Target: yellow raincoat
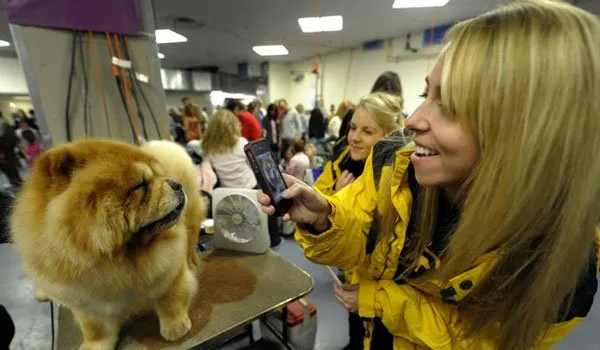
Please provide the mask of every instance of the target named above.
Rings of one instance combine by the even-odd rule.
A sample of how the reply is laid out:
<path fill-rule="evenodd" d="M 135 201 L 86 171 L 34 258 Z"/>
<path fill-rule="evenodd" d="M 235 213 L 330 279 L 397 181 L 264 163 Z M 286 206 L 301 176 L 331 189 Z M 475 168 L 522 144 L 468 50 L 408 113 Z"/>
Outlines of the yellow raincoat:
<path fill-rule="evenodd" d="M 336 192 L 335 188 L 336 180 L 342 175 L 342 171 L 340 168 L 340 164 L 346 157 L 350 150 L 350 147 L 346 147 L 343 151 L 337 158 L 326 163 L 324 167 L 323 172 L 318 178 L 312 187 L 318 190 L 323 194 L 327 196 L 333 196 Z"/>
<path fill-rule="evenodd" d="M 436 280 L 430 280 L 417 284 L 409 279 L 398 285 L 394 279 L 400 256 L 405 243 L 405 236 L 411 213 L 413 198 L 408 183 L 407 169 L 410 163 L 410 150 L 394 150 L 386 156 L 378 154 L 377 145 L 373 153 L 378 155 L 375 166 L 371 155 L 367 161 L 363 175 L 332 197 L 327 197 L 332 209 L 329 219 L 331 224 L 330 229 L 320 234 L 310 233 L 307 227 L 299 227 L 296 233 L 296 239 L 303 249 L 307 258 L 319 264 L 336 266 L 345 271 L 353 271 L 350 283 L 359 283 L 358 313 L 364 320 L 365 328 L 364 349 L 370 349 L 371 337 L 374 325 L 373 318 L 379 318 L 393 337 L 393 349 L 496 349 L 493 339 L 461 339 L 460 334 L 467 322 L 455 302 L 467 296 L 472 288 L 482 281 L 493 266 L 496 253 L 490 253 L 481 257 L 477 266 L 452 279 L 447 286 Z M 386 187 L 379 188 L 378 182 L 385 183 L 391 178 L 391 200 L 398 214 L 394 232 L 382 232 L 376 244 L 369 242 L 369 233 L 378 201 Z M 569 321 L 552 325 L 542 341 L 541 348 L 548 348 L 563 337 L 581 321 L 582 317 L 573 317 Z M 438 268 L 441 260 L 428 250 L 419 258 L 416 270 Z"/>

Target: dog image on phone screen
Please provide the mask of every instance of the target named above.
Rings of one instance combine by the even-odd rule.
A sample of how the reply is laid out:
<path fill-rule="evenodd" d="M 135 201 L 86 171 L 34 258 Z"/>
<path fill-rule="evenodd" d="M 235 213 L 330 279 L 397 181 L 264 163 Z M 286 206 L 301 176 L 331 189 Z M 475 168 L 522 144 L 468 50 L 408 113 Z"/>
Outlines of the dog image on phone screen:
<path fill-rule="evenodd" d="M 286 189 L 281 179 L 277 166 L 272 158 L 269 153 L 259 156 L 266 179 L 270 190 L 275 197 L 276 201 L 277 201 L 281 198 L 282 192 Z"/>

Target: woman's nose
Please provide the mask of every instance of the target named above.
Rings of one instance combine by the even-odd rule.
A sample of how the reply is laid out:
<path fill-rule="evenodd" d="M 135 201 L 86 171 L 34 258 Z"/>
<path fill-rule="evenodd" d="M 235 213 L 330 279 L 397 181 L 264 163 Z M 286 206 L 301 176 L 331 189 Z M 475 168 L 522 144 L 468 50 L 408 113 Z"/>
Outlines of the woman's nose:
<path fill-rule="evenodd" d="M 419 132 L 426 131 L 429 126 L 426 116 L 425 109 L 423 105 L 422 105 L 410 115 L 405 121 L 405 127 L 410 130 L 414 132 Z"/>

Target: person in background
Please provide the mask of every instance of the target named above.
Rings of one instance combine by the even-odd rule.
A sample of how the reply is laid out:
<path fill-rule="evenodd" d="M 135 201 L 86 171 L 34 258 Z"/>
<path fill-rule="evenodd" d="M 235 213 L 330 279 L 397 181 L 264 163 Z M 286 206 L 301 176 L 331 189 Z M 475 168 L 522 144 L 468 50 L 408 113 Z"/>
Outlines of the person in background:
<path fill-rule="evenodd" d="M 183 104 L 184 117 L 190 116 L 196 118 L 199 128 L 200 134 L 199 139 L 206 129 L 207 124 L 207 120 L 202 113 L 200 107 L 192 103 L 188 97 L 183 97 L 181 100 Z"/>
<path fill-rule="evenodd" d="M 285 155 L 284 152 L 292 145 L 296 139 L 302 137 L 302 122 L 301 118 L 297 112 L 290 107 L 285 99 L 281 99 L 279 106 L 283 112 L 280 125 L 281 125 L 282 148 L 281 149 L 283 159 Z"/>
<path fill-rule="evenodd" d="M 254 188 L 257 184 L 254 174 L 248 162 L 244 151 L 244 147 L 249 141 L 241 135 L 241 126 L 236 116 L 229 109 L 224 109 L 215 113 L 210 119 L 205 137 L 202 141 L 201 147 L 203 155 L 209 159 L 223 187 L 238 188 Z"/>
<path fill-rule="evenodd" d="M 285 170 L 291 159 L 293 157 L 294 153 L 293 145 L 290 145 L 287 150 L 286 150 L 284 155 L 280 160 L 279 164 L 279 168 L 281 172 L 285 172 Z"/>
<path fill-rule="evenodd" d="M 262 136 L 263 131 L 260 124 L 252 114 L 244 109 L 244 105 L 238 100 L 234 99 L 229 99 L 226 104 L 226 108 L 234 114 L 238 119 L 241 126 L 241 135 L 249 141 L 254 141 L 260 139 Z"/>
<path fill-rule="evenodd" d="M 198 118 L 192 115 L 190 115 L 184 112 L 185 113 L 184 118 L 184 125 L 186 136 L 186 142 L 193 140 L 197 140 L 201 139 L 202 133 L 200 123 Z"/>
<path fill-rule="evenodd" d="M 248 110 L 246 111 L 253 115 L 256 120 L 260 123 L 261 123 L 261 120 L 256 113 L 257 109 L 256 110 L 256 105 L 253 100 L 253 102 L 248 103 L 246 110 Z"/>
<path fill-rule="evenodd" d="M 174 141 L 179 144 L 184 145 L 186 141 L 186 135 L 183 117 L 173 108 L 168 110 L 169 120 L 169 131 Z"/>
<path fill-rule="evenodd" d="M 340 135 L 340 130 L 342 122 L 342 118 L 345 118 L 350 110 L 352 110 L 355 108 L 355 104 L 348 100 L 344 100 L 346 101 L 341 102 L 336 111 L 330 119 L 328 125 L 328 135 L 330 139 L 337 140 Z"/>
<path fill-rule="evenodd" d="M 294 142 L 293 146 L 294 154 L 287 165 L 285 172 L 289 175 L 293 176 L 303 181 L 305 176 L 306 171 L 311 168 L 311 159 L 305 152 L 305 148 L 307 145 L 303 139 L 299 138 Z"/>
<path fill-rule="evenodd" d="M 202 106 L 201 114 L 205 121 L 206 119 L 207 123 L 209 118 L 208 110 L 206 106 L 204 106 L 203 108 Z"/>
<path fill-rule="evenodd" d="M 371 152 L 373 146 L 391 132 L 403 128 L 404 117 L 402 119 L 403 100 L 396 96 L 383 93 L 375 93 L 362 98 L 355 110 L 348 135 L 349 146 L 336 158 L 327 162 L 323 168 L 323 172 L 312 186 L 325 196 L 332 196 L 355 181 L 363 173 L 366 160 Z M 355 313 L 350 312 L 348 317 L 350 342 L 345 349 L 362 349 L 364 329 L 360 317 Z M 343 103 L 338 110 L 352 107 L 352 103 Z M 351 280 L 351 271 L 345 271 L 345 280 Z"/>
<path fill-rule="evenodd" d="M 324 197 L 292 177 L 286 177 L 289 187 L 284 197 L 295 201 L 283 219 L 298 222 L 296 238 L 308 258 L 317 263 L 357 269 L 354 288 L 335 287 L 336 297 L 347 310 L 358 312 L 365 326 L 364 347 L 368 349 L 550 349 L 585 319 L 591 310 L 598 287 L 594 242 L 600 205 L 600 117 L 600 52 L 596 43 L 600 42 L 600 19 L 593 14 L 563 1 L 530 0 L 518 1 L 454 25 L 447 34 L 445 46 L 426 79 L 422 103 L 405 123 L 414 133 L 414 144 L 404 147 L 403 134 L 398 132 L 377 144 L 361 178 L 333 197 Z M 259 200 L 268 214 L 274 213 L 268 197 L 260 193 Z"/>
<path fill-rule="evenodd" d="M 386 71 L 377 78 L 371 90 L 371 93 L 379 92 L 383 92 L 397 96 L 403 99 L 403 93 L 401 81 L 399 75 L 392 71 Z M 339 137 L 334 146 L 333 150 L 334 156 L 340 154 L 345 149 L 348 144 L 347 136 L 354 111 L 351 109 L 342 119 L 342 123 L 340 128 Z"/>
<path fill-rule="evenodd" d="M 261 123 L 266 114 L 266 112 L 263 107 L 263 101 L 259 99 L 255 99 L 252 103 L 254 106 L 254 110 L 253 114 L 258 121 Z"/>
<path fill-rule="evenodd" d="M 29 109 L 28 112 L 27 116 L 26 114 L 26 119 L 29 126 L 30 127 L 35 130 L 39 133 L 39 126 L 37 125 L 37 121 L 35 116 L 35 112 L 34 109 Z"/>
<path fill-rule="evenodd" d="M 18 165 L 19 161 L 15 153 L 15 149 L 19 143 L 19 139 L 16 134 L 14 129 L 9 124 L 0 111 L 0 169 L 7 177 L 11 185 L 16 189 L 20 188 L 22 180 L 18 170 Z"/>
<path fill-rule="evenodd" d="M 258 183 L 244 151 L 244 146 L 249 142 L 241 134 L 241 125 L 235 115 L 228 108 L 215 113 L 210 119 L 206 135 L 202 142 L 202 147 L 203 155 L 209 159 L 219 179 L 220 185 L 223 187 L 235 188 L 258 189 Z M 271 216 L 268 221 L 270 240 L 271 238 L 271 247 L 277 247 L 282 243 L 277 218 Z M 249 116 L 254 120 L 254 116 Z"/>
<path fill-rule="evenodd" d="M 267 112 L 266 116 L 262 120 L 263 136 L 269 143 L 273 152 L 276 156 L 279 156 L 280 138 L 280 128 L 277 113 L 277 109 L 275 104 L 270 104 L 267 108 Z"/>
<path fill-rule="evenodd" d="M 336 109 L 335 104 L 331 104 L 330 107 L 328 115 L 328 119 L 326 120 L 330 121 L 336 114 Z"/>
<path fill-rule="evenodd" d="M 308 137 L 310 139 L 315 139 L 320 142 L 324 141 L 325 136 L 326 122 L 321 109 L 317 106 L 311 111 L 310 120 L 309 118 Z"/>
<path fill-rule="evenodd" d="M 308 134 L 309 116 L 307 116 L 307 112 L 303 104 L 299 104 L 297 105 L 296 105 L 295 109 L 297 113 L 300 118 L 301 124 L 301 128 L 300 133 L 302 138 L 306 139 L 308 136 Z"/>
<path fill-rule="evenodd" d="M 29 170 L 33 167 L 35 161 L 42 151 L 43 150 L 40 144 L 38 139 L 34 133 L 31 129 L 27 129 L 22 132 L 22 136 L 25 141 L 21 146 L 21 150 L 25 157 Z"/>

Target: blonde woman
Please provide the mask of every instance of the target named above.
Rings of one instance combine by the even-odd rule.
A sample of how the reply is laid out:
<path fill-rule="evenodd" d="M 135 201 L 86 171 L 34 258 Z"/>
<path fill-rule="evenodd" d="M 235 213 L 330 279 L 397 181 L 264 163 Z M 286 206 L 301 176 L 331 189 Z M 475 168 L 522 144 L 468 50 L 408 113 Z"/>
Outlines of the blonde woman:
<path fill-rule="evenodd" d="M 243 147 L 249 142 L 241 136 L 241 125 L 237 117 L 230 111 L 226 109 L 221 109 L 214 114 L 210 119 L 208 127 L 202 142 L 202 148 L 204 155 L 208 157 L 212 164 L 219 179 L 221 186 L 235 188 L 246 188 L 250 189 L 257 186 L 257 182 L 253 172 L 248 162 Z"/>
<path fill-rule="evenodd" d="M 346 101 L 341 102 L 335 114 L 332 113 L 332 115 L 328 123 L 328 136 L 335 140 L 339 138 L 340 130 L 342 123 L 343 118 L 346 116 L 351 109 L 354 109 L 355 105 L 354 103 L 348 100 L 344 100 Z"/>
<path fill-rule="evenodd" d="M 414 148 L 398 148 L 393 138 L 377 144 L 362 176 L 334 197 L 326 197 L 287 176 L 290 187 L 283 196 L 294 199 L 294 206 L 283 218 L 300 222 L 296 237 L 308 258 L 318 263 L 356 269 L 353 291 L 335 287 L 337 297 L 347 309 L 357 311 L 366 324 L 365 349 L 548 349 L 574 328 L 589 313 L 597 287 L 595 266 L 594 239 L 600 204 L 600 70 L 600 24 L 597 17 L 562 1 L 534 0 L 517 2 L 455 25 L 448 34 L 447 46 L 427 77 L 423 103 L 405 123 L 414 133 Z M 266 213 L 274 213 L 267 196 L 258 195 Z"/>
<path fill-rule="evenodd" d="M 325 195 L 332 195 L 351 183 L 362 174 L 366 160 L 373 146 L 390 132 L 403 127 L 403 120 L 402 116 L 403 104 L 402 99 L 386 93 L 378 92 L 361 99 L 352 117 L 348 137 L 349 145 L 338 155 L 324 166 L 323 172 L 313 186 Z"/>

